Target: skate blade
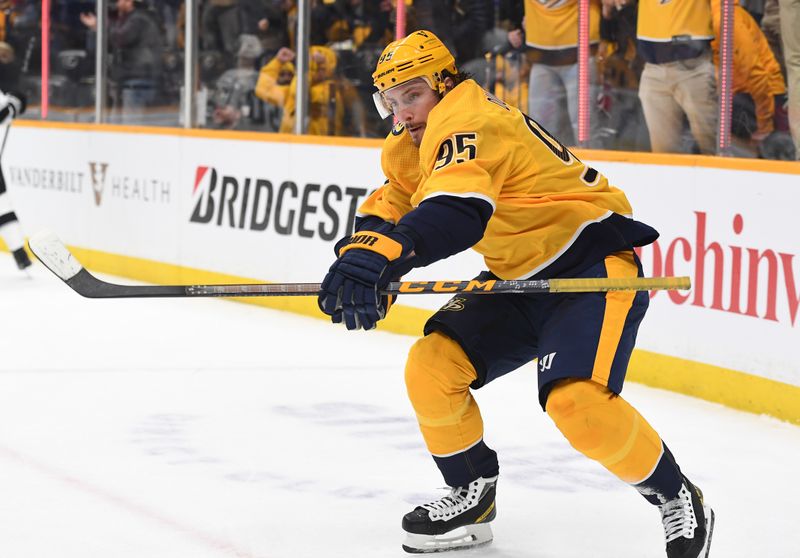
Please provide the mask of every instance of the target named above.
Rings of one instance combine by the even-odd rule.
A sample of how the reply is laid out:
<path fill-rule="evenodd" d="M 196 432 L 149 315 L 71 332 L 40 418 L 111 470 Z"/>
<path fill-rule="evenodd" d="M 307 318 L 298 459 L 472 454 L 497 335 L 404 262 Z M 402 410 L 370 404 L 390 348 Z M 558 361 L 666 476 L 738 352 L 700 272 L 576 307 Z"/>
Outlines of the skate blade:
<path fill-rule="evenodd" d="M 712 509 L 708 506 L 704 506 L 704 514 L 706 518 L 706 534 L 707 534 L 705 543 L 701 551 L 700 556 L 703 558 L 707 558 L 709 555 L 713 532 L 715 519 L 715 515 Z"/>
<path fill-rule="evenodd" d="M 461 527 L 441 535 L 424 535 L 407 533 L 406 539 L 402 547 L 406 552 L 416 554 L 442 552 L 454 550 L 460 550 L 479 547 L 491 543 L 493 537 L 491 528 L 489 524 L 479 524 Z"/>

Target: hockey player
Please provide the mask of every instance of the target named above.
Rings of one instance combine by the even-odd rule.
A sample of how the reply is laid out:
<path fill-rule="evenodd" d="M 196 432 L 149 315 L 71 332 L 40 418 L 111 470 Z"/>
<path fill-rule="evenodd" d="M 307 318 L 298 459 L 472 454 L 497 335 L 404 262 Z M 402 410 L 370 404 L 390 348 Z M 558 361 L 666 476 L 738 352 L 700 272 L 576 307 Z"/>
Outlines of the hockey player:
<path fill-rule="evenodd" d="M 24 248 L 24 238 L 16 215 L 10 203 L 2 170 L 0 165 L 0 235 L 13 255 L 19 269 L 23 270 L 31 265 L 31 261 Z M 0 129 L 3 129 L 3 143 L 0 147 L 0 157 L 1 159 L 11 121 L 25 111 L 26 103 L 23 95 L 16 93 L 4 93 L 0 90 Z"/>
<path fill-rule="evenodd" d="M 354 234 L 336 243 L 337 257 L 323 281 L 318 302 L 324 312 L 349 329 L 372 329 L 386 314 L 392 301 L 380 295 L 381 288 L 413 268 L 427 265 L 471 247 L 483 255 L 488 268 L 477 280 L 567 277 L 638 277 L 643 270 L 632 248 L 652 243 L 659 235 L 652 227 L 632 219 L 627 197 L 596 170 L 585 165 L 532 118 L 496 99 L 457 69 L 452 55 L 431 32 L 417 31 L 385 48 L 374 74 L 376 105 L 385 118 L 391 114 L 398 120 L 382 148 L 382 166 L 387 180 L 361 206 Z M 658 434 L 620 394 L 638 326 L 649 304 L 647 291 L 574 294 L 458 295 L 428 320 L 423 337 L 411 347 L 406 367 L 406 385 L 424 440 L 451 491 L 441 499 L 415 508 L 402 519 L 407 552 L 417 553 L 466 548 L 490 542 L 499 469 L 497 456 L 483 439 L 483 420 L 471 392 L 538 357 L 539 403 L 576 450 L 597 461 L 661 510 L 668 558 L 695 558 L 708 556 L 714 517 L 698 489 L 686 478 Z"/>

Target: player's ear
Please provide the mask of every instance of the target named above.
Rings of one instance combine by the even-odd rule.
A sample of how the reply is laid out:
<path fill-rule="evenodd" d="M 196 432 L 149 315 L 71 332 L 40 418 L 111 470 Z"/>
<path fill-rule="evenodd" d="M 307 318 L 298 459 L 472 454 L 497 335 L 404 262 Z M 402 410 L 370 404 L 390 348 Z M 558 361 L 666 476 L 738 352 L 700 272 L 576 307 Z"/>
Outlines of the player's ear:
<path fill-rule="evenodd" d="M 444 84 L 447 92 L 448 92 L 454 88 L 456 84 L 454 79 L 451 77 L 445 77 L 443 81 Z"/>

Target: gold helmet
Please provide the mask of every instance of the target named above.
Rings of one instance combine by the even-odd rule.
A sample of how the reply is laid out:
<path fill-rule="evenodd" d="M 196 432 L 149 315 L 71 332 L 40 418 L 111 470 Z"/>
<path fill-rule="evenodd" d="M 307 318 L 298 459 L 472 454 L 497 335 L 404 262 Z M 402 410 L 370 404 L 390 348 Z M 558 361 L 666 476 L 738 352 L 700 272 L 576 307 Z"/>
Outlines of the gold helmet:
<path fill-rule="evenodd" d="M 434 91 L 443 94 L 445 90 L 443 70 L 455 75 L 457 71 L 454 57 L 443 43 L 431 31 L 419 30 L 402 39 L 392 42 L 385 48 L 378 61 L 375 71 L 372 75 L 374 84 L 378 90 L 374 96 L 376 107 L 383 118 L 392 114 L 383 101 L 382 93 L 391 88 L 416 78 L 423 78 Z"/>

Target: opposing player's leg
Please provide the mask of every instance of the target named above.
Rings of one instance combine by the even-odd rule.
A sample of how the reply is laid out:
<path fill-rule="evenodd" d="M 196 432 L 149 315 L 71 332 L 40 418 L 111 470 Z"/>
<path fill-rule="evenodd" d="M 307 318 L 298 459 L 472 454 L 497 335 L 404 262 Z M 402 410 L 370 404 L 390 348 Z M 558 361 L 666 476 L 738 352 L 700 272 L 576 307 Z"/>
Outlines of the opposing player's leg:
<path fill-rule="evenodd" d="M 483 423 L 478 406 L 470 391 L 533 359 L 535 347 L 513 346 L 520 340 L 531 340 L 523 331 L 528 325 L 518 323 L 514 316 L 522 317 L 518 310 L 503 300 L 510 295 L 487 296 L 468 295 L 455 297 L 427 323 L 425 336 L 412 346 L 406 369 L 407 390 L 427 446 L 451 491 L 439 500 L 419 506 L 405 516 L 402 525 L 407 535 L 403 548 L 409 552 L 422 553 L 467 548 L 489 543 L 493 539 L 489 524 L 496 516 L 495 500 L 498 466 L 496 454 L 483 441 Z"/>
<path fill-rule="evenodd" d="M 698 558 L 708 556 L 714 519 L 713 511 L 703 503 L 702 493 L 684 475 L 658 434 L 639 412 L 619 396 L 638 327 L 647 307 L 648 293 L 613 293 L 564 298 L 553 312 L 559 319 L 543 329 L 540 351 L 540 401 L 559 429 L 575 449 L 601 464 L 623 481 L 632 485 L 650 502 L 660 508 L 665 532 L 667 557 L 672 558 Z M 614 277 L 637 275 L 638 264 L 630 253 L 608 257 L 601 267 L 589 272 Z M 565 344 L 566 336 L 572 336 L 572 342 Z"/>
<path fill-rule="evenodd" d="M 32 265 L 30 259 L 24 248 L 24 240 L 21 228 L 17 217 L 10 203 L 1 168 L 0 170 L 0 238 L 2 238 L 11 252 L 19 269 L 22 270 Z"/>

